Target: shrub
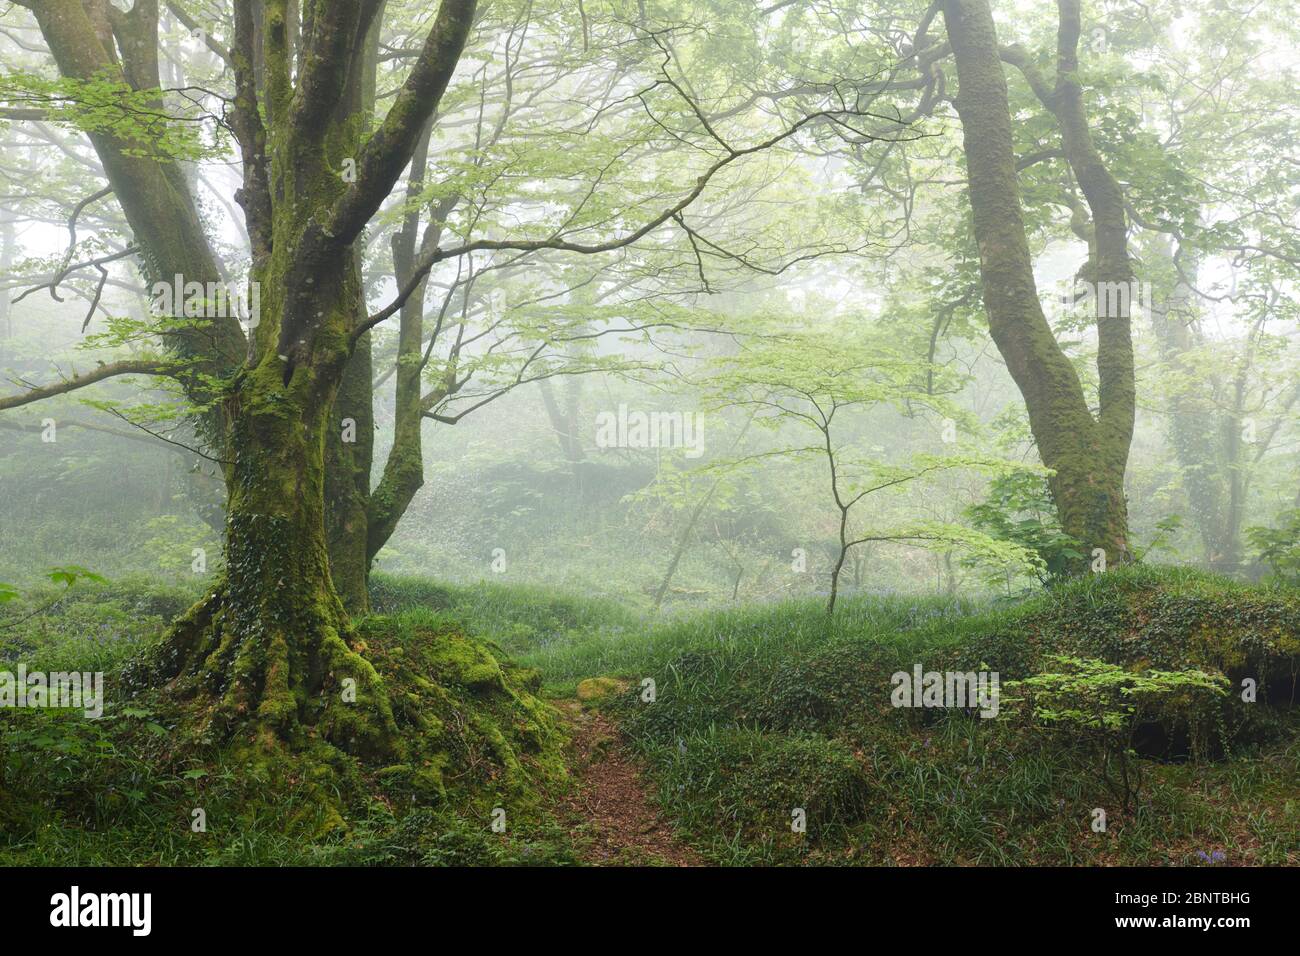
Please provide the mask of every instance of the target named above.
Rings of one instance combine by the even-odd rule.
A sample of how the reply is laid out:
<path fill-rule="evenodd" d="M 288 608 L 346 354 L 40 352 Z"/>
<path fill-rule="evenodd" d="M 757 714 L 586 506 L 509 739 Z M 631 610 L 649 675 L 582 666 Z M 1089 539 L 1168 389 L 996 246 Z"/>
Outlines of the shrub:
<path fill-rule="evenodd" d="M 1055 670 L 1005 684 L 1006 689 L 1023 697 L 1004 697 L 1002 704 L 1022 709 L 1023 715 L 1065 736 L 1066 740 L 1098 758 L 1103 780 L 1128 809 L 1141 788 L 1141 771 L 1134 745 L 1135 736 L 1145 721 L 1182 722 L 1191 728 L 1194 754 L 1202 749 L 1214 713 L 1213 702 L 1227 693 L 1227 679 L 1198 670 L 1166 671 L 1148 669 L 1140 673 L 1098 660 L 1053 656 L 1047 660 Z M 1112 766 L 1118 766 L 1118 779 L 1112 776 Z"/>
<path fill-rule="evenodd" d="M 1270 568 L 1274 579 L 1293 585 L 1300 584 L 1300 508 L 1281 513 L 1278 519 L 1278 527 L 1272 528 L 1258 526 L 1247 529 L 1246 534 L 1252 546 L 1259 550 L 1259 560 Z"/>

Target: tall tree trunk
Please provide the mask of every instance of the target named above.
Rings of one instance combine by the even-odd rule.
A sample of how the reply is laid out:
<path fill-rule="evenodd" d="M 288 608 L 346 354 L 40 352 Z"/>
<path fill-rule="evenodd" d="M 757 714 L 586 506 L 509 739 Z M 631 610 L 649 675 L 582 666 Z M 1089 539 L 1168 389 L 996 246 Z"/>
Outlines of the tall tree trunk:
<path fill-rule="evenodd" d="M 359 339 L 348 362 L 336 401 L 334 420 L 326 448 L 326 517 L 332 578 L 348 613 L 360 615 L 369 612 L 369 572 L 372 556 L 368 548 L 372 468 L 374 452 L 374 400 L 372 342 L 368 332 Z M 386 2 L 381 0 L 366 35 L 353 106 L 367 125 L 373 122 L 376 102 L 378 49 Z M 366 315 L 364 295 L 357 295 L 356 322 L 362 321 Z M 299 44 L 291 30 L 289 40 L 291 57 Z M 290 23 L 296 23 L 296 4 L 290 4 Z M 356 251 L 358 274 L 361 269 L 361 250 Z"/>
<path fill-rule="evenodd" d="M 332 577 L 345 607 L 351 615 L 369 612 L 368 582 L 370 559 L 367 546 L 371 471 L 373 462 L 374 430 L 371 342 L 368 334 L 360 339 L 346 367 L 327 435 L 325 485 L 327 530 Z"/>
<path fill-rule="evenodd" d="M 1136 287 L 1128 246 L 1128 225 L 1121 186 L 1105 164 L 1092 139 L 1079 76 L 1078 48 L 1082 31 L 1081 0 L 1058 0 L 1059 16 L 1056 83 L 1052 106 L 1061 132 L 1064 154 L 1092 214 L 1094 240 L 1084 274 L 1090 286 L 1098 339 L 1096 363 L 1099 383 L 1095 443 L 1101 458 L 1093 465 L 1104 471 L 1098 514 L 1086 543 L 1105 548 L 1112 562 L 1129 560 L 1124 479 L 1136 420 L 1136 383 L 1130 312 Z"/>
<path fill-rule="evenodd" d="M 1178 463 L 1187 500 L 1198 530 L 1206 563 L 1214 568 L 1220 565 L 1220 550 L 1227 524 L 1227 487 L 1218 450 L 1222 444 L 1223 418 L 1213 399 L 1214 388 L 1207 387 L 1204 370 L 1193 368 L 1191 354 L 1198 344 L 1193 323 L 1194 315 L 1191 289 L 1173 270 L 1172 239 L 1159 236 L 1149 254 L 1164 260 L 1175 275 L 1172 290 L 1160 305 L 1151 308 L 1151 321 L 1162 362 L 1184 380 L 1170 397 L 1167 417 L 1168 437 Z M 1198 264 L 1193 261 L 1183 265 L 1195 276 Z"/>
<path fill-rule="evenodd" d="M 394 427 L 393 441 L 381 477 L 369 501 L 367 555 L 370 563 L 388 541 L 424 481 L 422 433 L 425 416 L 455 387 L 456 364 L 452 357 L 442 381 L 427 394 L 423 393 L 423 377 L 426 364 L 426 349 L 431 352 L 435 341 L 444 330 L 444 319 L 451 300 L 449 292 L 426 347 L 424 317 L 427 283 L 422 281 L 401 306 L 395 386 Z M 416 202 L 425 186 L 431 127 L 426 126 L 415 146 L 406 191 L 408 207 L 401 229 L 393 235 L 391 246 L 398 287 L 405 286 L 413 276 L 417 259 L 436 247 L 442 237 L 446 220 L 460 200 L 458 194 L 447 195 L 428 207 L 428 219 L 421 234 L 421 211 Z"/>
<path fill-rule="evenodd" d="M 227 480 L 226 571 L 216 588 L 174 627 L 161 649 L 164 672 L 182 692 L 212 694 L 219 702 L 210 715 L 220 731 L 239 725 L 296 744 L 306 743 L 304 728 L 312 725 L 323 738 L 352 753 L 385 753 L 396 726 L 374 669 L 348 646 L 349 620 L 332 578 L 325 505 L 327 437 L 335 430 L 334 403 L 350 357 L 347 333 L 360 298 L 360 281 L 350 249 L 336 265 L 312 271 L 317 278 L 309 293 L 285 277 L 279 263 L 294 256 L 288 242 L 275 257 L 266 286 L 281 291 L 263 299 L 262 337 L 301 310 L 317 315 L 318 330 L 311 344 L 311 364 L 297 367 L 286 380 L 285 362 L 276 348 L 266 349 L 257 365 L 238 374 L 224 408 L 229 425 Z"/>
<path fill-rule="evenodd" d="M 1103 367 L 1101 421 L 1093 418 L 1076 372 L 1055 339 L 1038 298 L 1020 203 L 1007 90 L 995 28 L 987 0 L 944 0 L 944 14 L 958 72 L 959 90 L 955 103 L 962 123 L 975 235 L 979 250 L 984 300 L 992 337 L 1025 401 L 1031 428 L 1043 463 L 1054 471 L 1049 483 L 1063 529 L 1089 551 L 1102 548 L 1111 564 L 1129 559 L 1127 516 L 1123 485 L 1132 427 L 1132 351 L 1127 338 L 1127 311 L 1100 331 L 1099 367 Z M 1077 114 L 1071 114 L 1071 133 L 1062 133 L 1068 148 L 1078 146 Z M 1098 239 L 1114 227 L 1109 214 L 1098 226 Z M 1099 258 L 1092 271 L 1098 277 L 1113 267 L 1111 258 L 1101 267 Z M 1058 102 L 1074 95 L 1058 91 Z"/>
<path fill-rule="evenodd" d="M 400 748 L 390 707 L 374 669 L 350 646 L 348 616 L 331 577 L 326 498 L 326 450 L 338 425 L 335 404 L 361 338 L 364 304 L 358 254 L 365 228 L 393 187 L 451 79 L 473 23 L 475 0 L 442 0 L 427 38 L 382 123 L 371 133 L 362 105 L 367 76 L 373 73 L 373 43 L 367 58 L 367 31 L 375 30 L 377 4 L 311 4 L 312 23 L 295 76 L 288 0 L 266 0 L 256 12 L 252 3 L 236 3 L 230 60 L 236 88 L 229 115 L 243 158 L 244 183 L 236 198 L 245 211 L 253 253 L 252 279 L 260 286 L 260 319 L 248 344 L 231 316 L 207 328 L 195 324 L 184 340 L 205 343 L 199 370 L 229 376 L 214 388 L 192 377 L 190 397 L 213 394 L 214 444 L 221 452 L 228 496 L 225 571 L 214 589 L 170 630 L 152 661 L 178 692 L 205 698 L 196 711 L 216 729 L 248 729 L 255 740 L 306 745 L 314 735 L 352 752 L 385 754 Z M 90 135 L 153 273 L 181 272 L 187 280 L 215 281 L 220 275 L 184 180 L 173 163 L 138 156 L 140 144 L 117 132 Z M 85 79 L 102 75 L 140 82 L 142 64 L 156 88 L 156 2 L 141 0 L 128 16 L 153 17 L 119 44 L 129 55 L 143 30 L 155 44 L 132 69 L 121 70 L 97 12 L 112 21 L 118 9 L 71 0 L 28 0 L 64 75 Z M 349 161 L 356 176 L 339 175 Z M 371 437 L 358 420 L 358 439 Z"/>
<path fill-rule="evenodd" d="M 147 280 L 170 282 L 176 274 L 201 283 L 222 281 L 221 269 L 204 232 L 190 186 L 180 166 L 126 132 L 100 130 L 87 133 L 139 247 L 142 270 Z M 44 0 L 30 5 L 62 76 L 79 80 L 107 78 L 141 89 L 157 86 L 157 4 L 141 3 L 128 15 L 118 14 L 119 23 L 129 21 L 130 27 L 119 25 L 127 67 L 120 64 L 113 48 L 113 27 L 107 20 L 93 21 L 89 8 L 79 0 Z M 167 334 L 168 344 L 194 364 L 182 382 L 190 398 L 205 403 L 216 397 L 210 385 L 213 379 L 230 375 L 246 355 L 245 338 L 234 316 L 219 316 Z M 220 423 L 215 409 L 202 422 L 206 440 L 217 441 Z M 92 8 L 107 14 L 107 6 Z"/>
<path fill-rule="evenodd" d="M 399 336 L 395 375 L 394 435 L 382 474 L 369 503 L 366 549 L 368 566 L 387 542 L 424 480 L 422 433 L 425 407 L 422 401 L 425 285 L 423 281 L 402 305 L 399 314 Z M 391 244 L 396 279 L 399 287 L 404 286 L 414 274 L 416 253 L 432 247 L 441 235 L 443 218 L 450 212 L 452 202 L 446 199 L 431 210 L 432 217 L 420 239 L 420 210 L 416 203 L 425 183 L 431 128 L 426 125 L 414 149 L 406 191 L 407 210 L 401 229 L 394 234 Z"/>

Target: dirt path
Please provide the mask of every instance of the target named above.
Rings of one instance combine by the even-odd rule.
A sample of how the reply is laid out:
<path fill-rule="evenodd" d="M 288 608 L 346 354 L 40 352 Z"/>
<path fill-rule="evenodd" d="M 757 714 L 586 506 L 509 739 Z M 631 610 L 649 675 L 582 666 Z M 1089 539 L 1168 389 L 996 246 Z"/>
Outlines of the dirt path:
<path fill-rule="evenodd" d="M 650 796 L 652 789 L 610 720 L 591 710 L 584 710 L 577 701 L 557 702 L 571 725 L 571 763 L 576 786 L 564 799 L 559 812 L 581 829 L 583 861 L 593 865 L 654 865 L 687 866 L 703 864 L 697 853 L 680 843 Z"/>

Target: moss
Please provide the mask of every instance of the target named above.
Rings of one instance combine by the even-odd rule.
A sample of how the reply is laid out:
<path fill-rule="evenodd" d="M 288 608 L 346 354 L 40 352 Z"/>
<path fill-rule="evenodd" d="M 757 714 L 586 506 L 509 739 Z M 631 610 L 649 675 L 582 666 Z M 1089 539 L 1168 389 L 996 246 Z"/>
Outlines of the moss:
<path fill-rule="evenodd" d="M 399 737 L 408 741 L 405 770 L 389 774 L 393 796 L 425 802 L 430 793 L 475 813 L 487 813 L 500 799 L 519 811 L 537 807 L 539 789 L 565 778 L 562 756 L 563 738 L 556 725 L 552 709 L 531 692 L 536 672 L 499 660 L 492 647 L 465 634 L 451 618 L 426 612 L 410 612 L 391 616 L 375 616 L 358 623 L 358 636 L 388 691 Z"/>
<path fill-rule="evenodd" d="M 1002 670 L 1003 679 L 1029 676 L 1045 654 L 1063 654 L 1098 658 L 1114 664 L 1171 669 L 1196 667 L 1224 673 L 1236 683 L 1249 676 L 1261 683 L 1261 700 L 1291 701 L 1296 674 L 1300 672 L 1300 594 L 1294 591 L 1261 589 L 1238 584 L 1209 574 L 1139 567 L 1109 572 L 1062 586 L 984 628 L 975 620 L 965 625 L 976 631 L 958 654 L 963 662 Z"/>
<path fill-rule="evenodd" d="M 275 635 L 271 640 L 268 649 L 262 693 L 257 712 L 259 718 L 276 727 L 287 728 L 297 719 L 298 704 L 290 685 L 290 667 L 288 647 L 282 635 Z"/>
<path fill-rule="evenodd" d="M 451 633 L 444 634 L 430 662 L 436 674 L 444 679 L 472 688 L 504 687 L 504 675 L 498 663 L 485 649 L 461 635 Z"/>
<path fill-rule="evenodd" d="M 444 805 L 448 797 L 443 773 L 447 763 L 446 755 L 434 754 L 423 767 L 406 764 L 396 765 L 382 769 L 377 775 L 377 780 L 383 792 L 393 797 L 402 798 L 412 804 L 428 806 Z"/>
<path fill-rule="evenodd" d="M 577 685 L 576 694 L 578 699 L 585 702 L 599 700 L 624 691 L 629 686 L 627 681 L 605 676 L 584 679 Z"/>
<path fill-rule="evenodd" d="M 373 666 L 359 653 L 348 646 L 336 632 L 330 632 L 325 638 L 322 655 L 327 675 L 320 693 L 323 703 L 323 713 L 320 723 L 323 734 L 330 740 L 346 741 L 348 751 L 376 755 L 403 749 L 384 682 Z"/>
<path fill-rule="evenodd" d="M 223 697 L 156 687 L 141 689 L 128 701 L 112 701 L 104 722 L 67 721 L 67 731 L 107 735 L 68 747 L 59 762 L 34 760 L 35 773 L 8 774 L 0 767 L 0 852 L 11 834 L 37 840 L 42 854 L 58 839 L 61 853 L 80 853 L 83 847 L 138 838 L 138 847 L 117 854 L 117 862 L 158 862 L 151 847 L 163 845 L 187 862 L 220 862 L 252 845 L 234 837 L 251 834 L 334 858 L 346 849 L 367 855 L 401 843 L 413 855 L 402 862 L 445 862 L 455 857 L 431 849 L 447 834 L 475 834 L 472 843 L 494 859 L 510 862 L 513 841 L 549 826 L 549 794 L 568 785 L 563 756 L 564 739 L 551 708 L 527 689 L 536 672 L 496 659 L 492 647 L 465 635 L 452 621 L 422 614 L 361 620 L 350 645 L 337 634 L 328 635 L 323 658 L 335 672 L 308 703 L 302 718 L 287 739 L 262 710 L 223 734 L 217 732 Z M 355 746 L 349 736 L 371 733 L 381 712 L 398 746 L 388 751 Z M 357 704 L 344 703 L 340 694 L 342 672 L 357 677 Z M 506 809 L 510 834 L 493 834 L 488 826 L 494 807 Z M 188 817 L 198 807 L 205 809 L 208 831 L 191 834 Z M 297 698 L 292 690 L 259 698 L 265 706 Z M 364 706 L 369 694 L 379 694 L 383 707 Z M 172 828 L 187 835 L 181 840 L 159 836 Z M 213 624 L 206 614 L 196 613 L 193 620 Z M 44 713 L 32 713 L 32 721 L 49 721 Z"/>

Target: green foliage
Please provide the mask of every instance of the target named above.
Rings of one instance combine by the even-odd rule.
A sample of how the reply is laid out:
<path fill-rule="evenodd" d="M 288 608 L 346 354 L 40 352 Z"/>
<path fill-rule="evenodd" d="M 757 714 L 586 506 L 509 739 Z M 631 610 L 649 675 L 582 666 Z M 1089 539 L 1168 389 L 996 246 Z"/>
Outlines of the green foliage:
<path fill-rule="evenodd" d="M 1208 691 L 1218 695 L 1226 694 L 1227 680 L 1220 675 L 1210 676 L 1197 669 L 1173 672 L 1153 670 L 1137 673 L 1100 661 L 1053 655 L 1047 661 L 1060 670 L 1008 683 L 1007 690 L 1024 692 L 1034 717 L 1045 722 L 1105 733 L 1120 731 L 1128 732 L 1141 716 L 1158 709 L 1172 699 L 1175 706 L 1189 706 L 1189 697 L 1199 704 L 1195 691 Z M 1016 703 L 1016 698 L 1003 698 L 1005 704 Z"/>
<path fill-rule="evenodd" d="M 52 121 L 89 133 L 110 136 L 121 143 L 123 153 L 130 156 L 192 161 L 218 154 L 222 139 L 220 127 L 212 127 L 215 136 L 206 144 L 203 140 L 203 123 L 201 117 L 171 111 L 159 103 L 157 90 L 136 90 L 122 81 L 105 74 L 86 80 L 61 77 L 53 81 L 29 72 L 7 71 L 0 89 L 0 100 L 44 109 Z"/>
<path fill-rule="evenodd" d="M 613 674 L 629 679 L 630 690 L 605 704 L 652 767 L 664 807 L 715 860 L 735 863 L 1195 863 L 1186 845 L 1220 847 L 1234 859 L 1284 861 L 1295 858 L 1290 834 L 1300 822 L 1300 808 L 1288 794 L 1300 785 L 1295 716 L 1287 707 L 1292 686 L 1278 675 L 1300 668 L 1295 594 L 1231 583 L 1206 574 L 1140 566 L 1078 580 L 1015 606 L 996 607 L 877 596 L 848 596 L 835 618 L 828 619 L 814 600 L 696 615 L 648 625 L 635 642 L 600 632 L 541 647 L 524 659 L 564 685 L 580 677 Z M 919 663 L 938 670 L 1000 669 L 1003 682 L 1040 677 L 1060 720 L 1017 720 L 1010 709 L 989 720 L 942 709 L 894 709 L 890 704 L 891 674 Z M 1093 678 L 1078 678 L 1100 698 L 1109 687 L 1133 737 L 1101 775 L 1095 734 L 1069 724 L 1071 671 L 1052 663 L 1058 655 L 1098 668 Z M 1268 688 L 1253 705 L 1223 693 L 1224 674 L 1270 662 Z M 806 838 L 790 833 L 790 812 L 802 799 L 822 810 L 809 814 Z M 1094 806 L 1110 807 L 1110 834 L 1093 834 L 1089 814 Z M 1188 738 L 1203 760 L 1183 763 L 1172 741 Z M 1141 794 L 1125 811 L 1122 761 Z M 800 756 L 816 752 L 826 776 L 803 767 Z M 655 702 L 641 698 L 641 681 L 655 680 Z M 1244 806 L 1257 829 L 1243 831 Z M 764 787 L 781 797 L 768 803 L 761 794 Z"/>
<path fill-rule="evenodd" d="M 1183 522 L 1180 515 L 1174 514 L 1164 517 L 1155 523 L 1155 533 L 1146 547 L 1135 553 L 1134 560 L 1139 561 L 1146 560 L 1152 552 L 1161 552 L 1172 553 L 1176 550 L 1170 542 L 1182 528 Z"/>
<path fill-rule="evenodd" d="M 1002 697 L 1003 706 L 1023 707 L 1025 715 L 1061 733 L 1069 744 L 1097 751 L 1102 777 L 1128 808 L 1139 795 L 1141 779 L 1134 739 L 1145 720 L 1180 720 L 1199 728 L 1214 716 L 1213 702 L 1227 694 L 1228 680 L 1220 674 L 1210 675 L 1198 669 L 1135 671 L 1099 660 L 1052 655 L 1044 662 L 1054 670 L 1003 685 L 1007 691 L 1024 697 Z M 1112 764 L 1118 764 L 1118 781 L 1112 774 Z"/>
<path fill-rule="evenodd" d="M 69 589 L 81 578 L 101 584 L 107 583 L 105 578 L 77 565 L 69 565 L 50 569 L 47 573 L 47 578 L 56 583 L 60 583 Z"/>
<path fill-rule="evenodd" d="M 1248 528 L 1246 533 L 1250 542 L 1259 552 L 1259 560 L 1268 566 L 1276 579 L 1293 585 L 1300 584 L 1300 509 L 1293 509 L 1280 515 L 1275 528 L 1257 526 Z"/>
<path fill-rule="evenodd" d="M 996 539 L 1013 543 L 1037 556 L 1035 572 L 1041 583 L 1048 584 L 1070 577 L 1084 556 L 1078 542 L 1060 528 L 1045 478 L 1027 470 L 998 475 L 989 484 L 984 500 L 968 507 L 967 514 L 973 525 Z M 995 586 L 1005 578 L 1005 570 L 998 568 L 990 572 L 989 579 Z"/>
<path fill-rule="evenodd" d="M 882 445 L 866 449 L 845 434 L 851 418 L 889 410 L 902 416 L 913 431 L 930 432 L 944 444 L 944 431 L 955 431 L 958 423 L 973 431 L 973 417 L 943 394 L 960 378 L 952 370 L 915 358 L 892 345 L 884 334 L 857 335 L 849 342 L 828 343 L 823 335 L 786 332 L 778 327 L 750 346 L 718 360 L 708 384 L 716 403 L 753 409 L 758 424 L 777 434 L 769 449 L 740 458 L 741 462 L 776 459 L 816 463 L 828 490 L 824 508 L 837 528 L 828 610 L 833 611 L 843 564 L 854 547 L 885 542 L 957 550 L 1017 574 L 1033 563 L 1033 557 L 1019 542 L 995 538 L 974 527 L 913 515 L 881 528 L 880 508 L 871 509 L 872 521 L 862 520 L 863 502 L 876 505 L 889 496 L 918 495 L 946 474 L 964 472 L 1002 474 L 1019 470 L 1014 463 L 957 446 L 938 455 L 921 445 L 910 455 L 890 454 Z"/>

